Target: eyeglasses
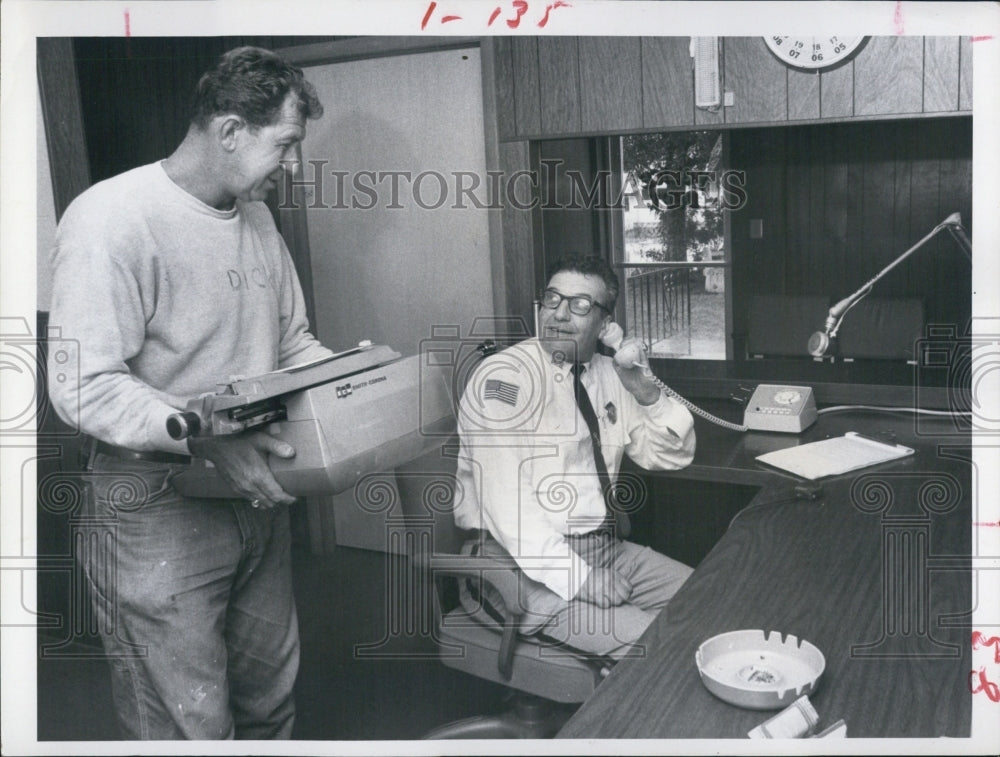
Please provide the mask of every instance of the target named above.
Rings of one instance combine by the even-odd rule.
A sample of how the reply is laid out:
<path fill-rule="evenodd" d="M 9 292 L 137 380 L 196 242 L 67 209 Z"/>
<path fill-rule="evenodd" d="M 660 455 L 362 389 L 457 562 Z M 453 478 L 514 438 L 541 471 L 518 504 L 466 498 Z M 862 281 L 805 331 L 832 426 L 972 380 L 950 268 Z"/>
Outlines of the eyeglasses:
<path fill-rule="evenodd" d="M 586 295 L 578 295 L 566 296 L 553 289 L 546 289 L 541 296 L 541 305 L 546 308 L 554 310 L 558 308 L 564 300 L 568 301 L 568 307 L 571 313 L 581 316 L 588 315 L 594 306 L 598 307 L 611 315 L 611 310 L 607 307 L 595 301 Z"/>

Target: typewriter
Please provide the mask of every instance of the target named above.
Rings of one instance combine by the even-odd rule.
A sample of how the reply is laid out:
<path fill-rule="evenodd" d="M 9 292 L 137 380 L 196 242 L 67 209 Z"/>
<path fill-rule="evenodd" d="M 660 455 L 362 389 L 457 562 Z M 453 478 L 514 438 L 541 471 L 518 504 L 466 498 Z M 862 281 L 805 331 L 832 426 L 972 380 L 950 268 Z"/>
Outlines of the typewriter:
<path fill-rule="evenodd" d="M 449 374 L 444 368 L 425 364 L 420 355 L 405 358 L 388 347 L 363 341 L 358 347 L 321 360 L 257 376 L 236 379 L 190 401 L 184 411 L 169 416 L 166 429 L 175 440 L 194 436 L 235 434 L 254 429 L 265 431 L 295 447 L 294 458 L 271 457 L 268 463 L 279 484 L 292 496 L 332 495 L 351 488 L 365 473 L 393 469 L 442 445 L 455 430 L 455 414 Z M 236 496 L 210 463 L 196 458 L 191 467 L 175 477 L 174 487 L 182 495 L 200 497 L 231 497 Z"/>

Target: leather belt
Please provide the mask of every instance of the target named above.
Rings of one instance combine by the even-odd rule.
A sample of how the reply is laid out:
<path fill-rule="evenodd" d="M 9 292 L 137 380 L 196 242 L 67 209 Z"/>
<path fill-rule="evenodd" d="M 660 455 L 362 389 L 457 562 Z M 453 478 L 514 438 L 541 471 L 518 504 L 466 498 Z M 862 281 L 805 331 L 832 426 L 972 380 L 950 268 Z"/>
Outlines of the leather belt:
<path fill-rule="evenodd" d="M 169 464 L 191 465 L 192 461 L 192 456 L 160 451 L 139 451 L 113 445 L 100 441 L 95 441 L 95 453 L 103 454 L 121 459 Z"/>

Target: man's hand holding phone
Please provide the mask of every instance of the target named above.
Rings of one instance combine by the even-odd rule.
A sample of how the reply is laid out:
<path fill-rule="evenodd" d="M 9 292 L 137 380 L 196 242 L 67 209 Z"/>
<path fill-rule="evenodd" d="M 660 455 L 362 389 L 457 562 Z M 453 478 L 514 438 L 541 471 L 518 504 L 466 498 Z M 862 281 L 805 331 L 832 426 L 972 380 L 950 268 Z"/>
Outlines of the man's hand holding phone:
<path fill-rule="evenodd" d="M 660 389 L 653 380 L 642 344 L 637 338 L 631 337 L 625 338 L 621 327 L 616 323 L 610 323 L 606 330 L 601 342 L 615 351 L 614 364 L 616 372 L 623 385 L 636 399 L 640 405 L 651 405 L 659 399 Z"/>

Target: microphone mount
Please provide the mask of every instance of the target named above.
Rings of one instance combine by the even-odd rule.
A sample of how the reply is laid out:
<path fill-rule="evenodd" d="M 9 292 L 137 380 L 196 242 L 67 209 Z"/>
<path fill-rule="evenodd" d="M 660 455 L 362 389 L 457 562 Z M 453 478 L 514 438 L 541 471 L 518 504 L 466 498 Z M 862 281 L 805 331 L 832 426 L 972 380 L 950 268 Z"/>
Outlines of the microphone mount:
<path fill-rule="evenodd" d="M 829 309 L 823 331 L 817 331 L 810 337 L 807 347 L 809 354 L 819 358 L 826 353 L 831 339 L 836 337 L 845 314 L 861 300 L 871 292 L 875 284 L 897 266 L 941 231 L 947 229 L 971 263 L 971 242 L 961 222 L 961 214 L 956 212 L 948 216 L 925 236 L 889 264 L 852 294 L 839 301 Z"/>

